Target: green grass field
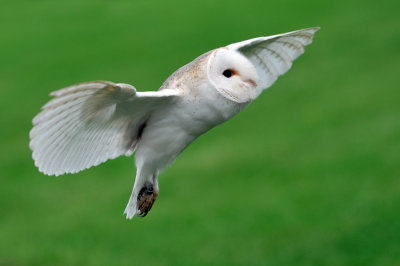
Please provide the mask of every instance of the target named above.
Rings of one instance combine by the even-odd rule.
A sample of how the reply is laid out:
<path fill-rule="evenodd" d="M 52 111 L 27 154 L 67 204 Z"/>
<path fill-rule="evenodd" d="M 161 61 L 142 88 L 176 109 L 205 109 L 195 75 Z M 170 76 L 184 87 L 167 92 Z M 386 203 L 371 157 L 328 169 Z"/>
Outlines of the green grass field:
<path fill-rule="evenodd" d="M 9 1 L 2 3 L 0 11 L 0 106 L 1 110 L 0 197 L 0 265 L 400 265 L 400 36 L 399 1 L 255 1 L 113 1 L 100 3 L 96 1 Z M 322 26 L 314 40 L 288 73 L 240 114 L 197 139 L 160 177 L 160 194 L 148 217 L 126 220 L 122 214 L 132 189 L 135 171 L 133 158 L 122 157 L 78 174 L 56 178 L 43 175 L 35 168 L 28 145 L 32 118 L 49 99 L 50 91 L 88 80 L 108 80 L 133 84 L 139 90 L 156 90 L 171 73 L 204 52 L 236 41 L 294 30 L 314 26 Z"/>

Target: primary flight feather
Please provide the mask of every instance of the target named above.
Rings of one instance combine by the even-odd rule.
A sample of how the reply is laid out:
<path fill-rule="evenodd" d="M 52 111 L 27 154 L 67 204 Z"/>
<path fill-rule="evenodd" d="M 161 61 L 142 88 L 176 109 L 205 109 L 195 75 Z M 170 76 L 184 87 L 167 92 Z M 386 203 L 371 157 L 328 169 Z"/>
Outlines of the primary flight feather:
<path fill-rule="evenodd" d="M 35 164 L 41 172 L 50 175 L 58 175 L 78 172 L 122 155 L 131 155 L 134 151 L 137 171 L 132 193 L 124 213 L 130 220 L 134 215 L 145 216 L 149 212 L 158 194 L 158 175 L 167 166 L 196 138 L 213 127 L 231 118 L 256 98 L 265 89 L 269 87 L 283 74 L 289 70 L 294 60 L 304 52 L 304 47 L 312 42 L 313 35 L 319 28 L 315 27 L 267 37 L 260 37 L 233 44 L 207 52 L 179 69 L 168 78 L 158 91 L 138 92 L 132 85 L 105 81 L 96 81 L 83 83 L 52 92 L 53 99 L 43 106 L 41 111 L 33 120 L 33 127 L 30 133 L 30 146 Z"/>

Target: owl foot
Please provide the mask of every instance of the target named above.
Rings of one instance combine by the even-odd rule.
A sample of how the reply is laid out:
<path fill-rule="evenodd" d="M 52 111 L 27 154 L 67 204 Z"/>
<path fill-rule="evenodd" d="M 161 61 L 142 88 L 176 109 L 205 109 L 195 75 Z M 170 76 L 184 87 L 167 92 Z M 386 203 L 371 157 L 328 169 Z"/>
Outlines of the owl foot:
<path fill-rule="evenodd" d="M 140 212 L 138 214 L 139 217 L 145 217 L 152 207 L 158 195 L 158 191 L 154 190 L 153 184 L 149 183 L 145 183 L 144 187 L 141 189 L 138 195 L 137 199 L 137 203 L 138 209 Z"/>

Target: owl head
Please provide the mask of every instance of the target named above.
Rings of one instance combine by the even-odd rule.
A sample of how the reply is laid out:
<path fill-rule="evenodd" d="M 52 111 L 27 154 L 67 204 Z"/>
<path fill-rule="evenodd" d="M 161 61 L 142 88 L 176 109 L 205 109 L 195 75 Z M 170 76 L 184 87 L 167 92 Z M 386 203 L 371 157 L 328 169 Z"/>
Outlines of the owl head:
<path fill-rule="evenodd" d="M 260 95 L 261 92 L 271 86 L 277 79 L 281 75 L 287 72 L 291 67 L 294 60 L 304 53 L 304 47 L 312 42 L 315 32 L 320 28 L 316 27 L 265 37 L 260 37 L 228 45 L 228 46 L 214 50 L 210 55 L 207 65 L 207 75 L 209 80 L 212 85 L 221 95 L 230 100 L 240 103 L 250 102 Z"/>
<path fill-rule="evenodd" d="M 256 90 L 259 77 L 256 69 L 252 63 L 243 55 L 237 51 L 233 50 L 228 47 L 225 47 L 214 50 L 210 55 L 207 64 L 207 75 L 208 79 L 214 88 L 224 97 L 232 101 L 240 103 L 250 102 L 252 100 L 257 96 Z"/>

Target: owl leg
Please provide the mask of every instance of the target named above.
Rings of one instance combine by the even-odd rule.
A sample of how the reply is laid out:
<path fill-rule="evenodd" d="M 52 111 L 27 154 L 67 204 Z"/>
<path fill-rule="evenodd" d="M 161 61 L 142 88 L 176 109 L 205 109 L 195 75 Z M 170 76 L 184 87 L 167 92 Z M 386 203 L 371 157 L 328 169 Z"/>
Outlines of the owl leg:
<path fill-rule="evenodd" d="M 157 174 L 144 174 L 143 171 L 138 171 L 136 176 L 135 183 L 132 193 L 127 206 L 124 212 L 127 216 L 127 219 L 132 219 L 136 215 L 142 217 L 146 216 L 152 207 L 158 195 L 159 190 L 158 185 L 158 181 Z"/>

